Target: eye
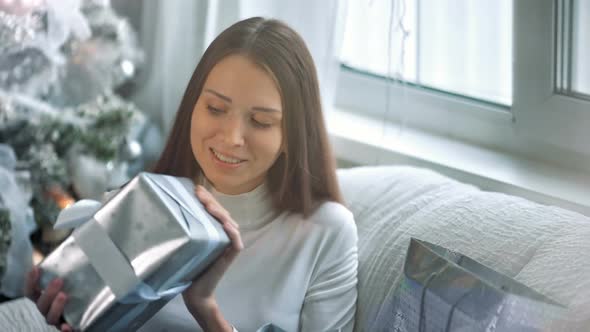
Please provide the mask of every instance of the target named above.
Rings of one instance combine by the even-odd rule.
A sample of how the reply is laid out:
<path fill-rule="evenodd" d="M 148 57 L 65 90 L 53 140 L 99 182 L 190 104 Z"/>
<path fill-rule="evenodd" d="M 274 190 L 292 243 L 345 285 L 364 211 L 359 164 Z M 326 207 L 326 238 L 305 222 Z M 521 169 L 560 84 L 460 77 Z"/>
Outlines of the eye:
<path fill-rule="evenodd" d="M 225 111 L 221 109 L 213 107 L 214 106 L 208 105 L 207 106 L 207 110 L 208 110 L 210 114 L 215 115 L 220 115 L 224 113 Z"/>
<path fill-rule="evenodd" d="M 251 121 L 254 127 L 258 128 L 262 128 L 262 129 L 271 127 L 271 124 L 265 123 L 259 121 L 254 118 L 251 118 Z"/>

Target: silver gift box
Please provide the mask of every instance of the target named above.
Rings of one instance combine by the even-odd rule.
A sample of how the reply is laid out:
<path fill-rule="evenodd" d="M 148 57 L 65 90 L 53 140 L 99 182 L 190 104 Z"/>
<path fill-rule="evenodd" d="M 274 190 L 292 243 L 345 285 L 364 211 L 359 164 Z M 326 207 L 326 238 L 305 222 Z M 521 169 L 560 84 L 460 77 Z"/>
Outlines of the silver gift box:
<path fill-rule="evenodd" d="M 550 326 L 554 327 L 564 316 L 566 308 L 554 301 L 507 276 L 497 272 L 461 254 L 433 244 L 411 238 L 407 254 L 402 279 L 393 296 L 380 312 L 370 331 L 394 331 L 401 332 L 418 331 L 422 332 L 439 331 L 502 332 L 547 331 Z"/>
<path fill-rule="evenodd" d="M 115 195 L 91 214 L 84 217 L 84 209 L 67 208 L 62 214 L 76 215 L 78 219 L 89 219 L 78 226 L 68 238 L 40 264 L 42 271 L 41 285 L 45 287 L 56 276 L 64 279 L 64 291 L 69 297 L 64 312 L 65 320 L 76 329 L 92 331 L 135 331 L 170 300 L 188 286 L 193 279 L 221 254 L 230 242 L 219 222 L 209 215 L 194 194 L 194 184 L 188 179 L 148 173 L 140 173 Z"/>

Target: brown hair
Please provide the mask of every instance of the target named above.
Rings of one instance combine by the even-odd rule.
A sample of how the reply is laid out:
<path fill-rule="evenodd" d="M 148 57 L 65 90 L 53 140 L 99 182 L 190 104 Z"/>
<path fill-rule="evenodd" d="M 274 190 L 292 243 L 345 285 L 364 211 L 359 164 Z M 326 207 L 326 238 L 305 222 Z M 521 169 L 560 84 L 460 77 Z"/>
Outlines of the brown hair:
<path fill-rule="evenodd" d="M 172 130 L 160 159 L 155 166 L 153 172 L 185 177 L 194 178 L 201 175 L 201 170 L 192 152 L 190 145 L 191 115 L 209 72 L 220 60 L 229 55 L 240 54 L 245 56 L 265 70 L 275 79 L 281 96 L 283 115 L 283 151 L 269 171 L 267 181 L 276 208 L 301 213 L 305 216 L 309 215 L 319 203 L 326 201 L 334 201 L 342 203 L 335 170 L 335 162 L 329 143 L 322 113 L 318 81 L 315 67 L 311 56 L 302 38 L 292 29 L 278 20 L 255 17 L 235 23 L 220 34 L 207 49 L 192 75 L 180 104 Z"/>

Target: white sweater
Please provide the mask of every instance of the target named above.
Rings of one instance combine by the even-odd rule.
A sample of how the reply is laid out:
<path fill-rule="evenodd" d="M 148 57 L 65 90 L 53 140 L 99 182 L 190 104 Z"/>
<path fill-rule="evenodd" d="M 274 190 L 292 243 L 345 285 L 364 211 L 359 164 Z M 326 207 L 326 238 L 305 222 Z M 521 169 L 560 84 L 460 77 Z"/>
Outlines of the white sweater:
<path fill-rule="evenodd" d="M 278 212 L 272 208 L 270 196 L 264 184 L 251 192 L 235 196 L 225 195 L 209 188 L 217 199 L 230 213 L 233 218 L 240 226 L 240 231 L 244 244 L 244 248 L 219 283 L 214 293 L 224 317 L 241 332 L 255 331 L 266 323 L 271 323 L 287 331 L 329 331 L 334 330 L 353 331 L 357 294 L 357 233 L 352 214 L 339 203 L 325 202 L 310 216 L 304 220 L 301 214 Z M 168 304 L 140 329 L 140 331 L 200 331 L 199 326 L 186 308 L 180 294 Z"/>

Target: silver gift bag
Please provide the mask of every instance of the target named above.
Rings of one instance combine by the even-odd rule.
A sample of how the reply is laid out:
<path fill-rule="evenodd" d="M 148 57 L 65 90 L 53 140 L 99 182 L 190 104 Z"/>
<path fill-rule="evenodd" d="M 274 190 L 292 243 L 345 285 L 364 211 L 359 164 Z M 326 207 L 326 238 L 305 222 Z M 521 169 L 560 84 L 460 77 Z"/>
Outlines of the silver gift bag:
<path fill-rule="evenodd" d="M 41 263 L 42 275 L 41 283 L 44 288 L 56 276 L 64 279 L 64 292 L 69 295 L 64 314 L 65 320 L 75 328 L 90 331 L 135 331 L 170 300 L 179 293 L 229 245 L 230 241 L 219 222 L 209 215 L 194 194 L 194 185 L 189 179 L 149 173 L 140 173 L 103 205 L 97 202 L 84 200 L 63 211 L 58 219 L 58 226 L 78 225 L 71 235 Z"/>
<path fill-rule="evenodd" d="M 550 326 L 554 326 L 565 313 L 565 308 L 559 304 L 509 277 L 499 273 L 463 255 L 433 244 L 411 238 L 406 258 L 403 277 L 393 296 L 377 317 L 370 331 L 429 332 L 433 331 L 508 332 L 545 331 Z"/>

